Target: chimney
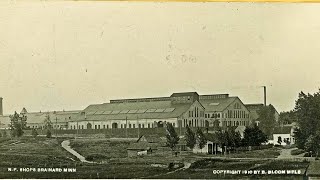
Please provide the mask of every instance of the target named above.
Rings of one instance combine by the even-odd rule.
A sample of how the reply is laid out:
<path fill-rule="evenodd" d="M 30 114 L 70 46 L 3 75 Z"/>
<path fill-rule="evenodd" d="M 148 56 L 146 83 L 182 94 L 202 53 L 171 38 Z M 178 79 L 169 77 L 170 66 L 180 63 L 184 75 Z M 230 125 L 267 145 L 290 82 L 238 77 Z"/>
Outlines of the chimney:
<path fill-rule="evenodd" d="M 1 96 L 0 98 L 0 114 L 2 117 L 3 113 L 3 101 L 2 103 L 3 98 Z"/>
<path fill-rule="evenodd" d="M 268 105 L 266 103 L 266 86 L 262 86 L 264 87 L 264 106 Z"/>

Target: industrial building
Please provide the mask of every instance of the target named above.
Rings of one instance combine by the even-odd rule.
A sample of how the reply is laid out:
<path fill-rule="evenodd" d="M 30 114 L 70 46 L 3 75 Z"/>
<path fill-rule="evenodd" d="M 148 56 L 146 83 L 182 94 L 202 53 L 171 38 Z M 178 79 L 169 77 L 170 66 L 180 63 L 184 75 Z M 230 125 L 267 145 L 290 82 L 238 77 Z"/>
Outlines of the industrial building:
<path fill-rule="evenodd" d="M 251 119 L 250 112 L 238 97 L 231 97 L 227 94 L 200 95 L 196 92 L 184 92 L 182 93 L 174 93 L 168 97 L 143 98 L 129 99 L 122 99 L 112 100 L 108 103 L 90 105 L 83 110 L 75 111 L 62 111 L 40 112 L 28 112 L 24 107 L 20 113 L 22 115 L 27 116 L 27 127 L 40 129 L 44 128 L 44 119 L 49 116 L 54 129 L 104 129 L 127 128 L 148 128 L 165 127 L 167 123 L 171 123 L 175 128 L 183 128 L 187 126 L 194 127 L 213 127 L 244 126 L 250 125 Z M 8 128 L 10 123 L 9 116 L 0 115 L 0 128 Z M 1 99 L 1 111 L 2 109 L 2 97 Z"/>

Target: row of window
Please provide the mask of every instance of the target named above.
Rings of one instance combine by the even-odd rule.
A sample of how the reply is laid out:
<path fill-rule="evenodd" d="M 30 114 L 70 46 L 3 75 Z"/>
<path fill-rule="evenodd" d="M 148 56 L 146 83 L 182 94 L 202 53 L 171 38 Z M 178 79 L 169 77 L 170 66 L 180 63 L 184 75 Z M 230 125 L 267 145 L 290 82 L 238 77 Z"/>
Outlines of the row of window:
<path fill-rule="evenodd" d="M 220 118 L 220 113 L 213 113 L 213 115 L 212 113 L 210 117 L 210 114 L 205 114 L 205 118 Z"/>
<path fill-rule="evenodd" d="M 249 118 L 249 113 L 248 115 L 245 111 L 237 110 L 233 110 L 235 111 L 231 110 L 228 110 L 227 118 Z"/>
<path fill-rule="evenodd" d="M 183 122 L 183 127 L 186 127 L 188 125 L 190 127 L 205 127 L 205 121 L 203 120 L 195 119 L 187 120 L 189 119 L 184 119 Z"/>
<path fill-rule="evenodd" d="M 154 124 L 152 123 L 148 123 L 145 127 L 145 124 L 138 124 L 138 126 L 135 125 L 137 124 L 128 124 L 128 128 L 137 128 L 135 127 L 142 128 L 154 128 Z M 109 129 L 109 125 L 94 125 L 94 129 Z M 84 129 L 84 125 L 78 125 L 78 129 Z M 126 128 L 126 124 L 122 124 L 121 123 L 120 128 Z M 70 126 L 70 129 L 77 129 L 76 126 L 77 125 L 72 125 L 74 126 Z M 118 128 L 116 124 L 114 127 L 111 128 Z M 175 123 L 173 123 L 172 124 L 175 128 Z M 91 129 L 91 127 L 87 127 L 87 129 Z"/>
<path fill-rule="evenodd" d="M 249 125 L 249 121 L 223 121 L 222 124 L 222 126 L 248 126 Z"/>

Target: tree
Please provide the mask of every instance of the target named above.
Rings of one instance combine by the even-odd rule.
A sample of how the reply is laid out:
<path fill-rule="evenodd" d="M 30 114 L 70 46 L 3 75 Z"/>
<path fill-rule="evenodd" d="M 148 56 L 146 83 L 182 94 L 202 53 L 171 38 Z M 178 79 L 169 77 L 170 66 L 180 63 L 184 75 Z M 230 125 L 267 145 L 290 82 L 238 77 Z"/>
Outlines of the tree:
<path fill-rule="evenodd" d="M 198 146 L 200 149 L 204 148 L 207 142 L 206 138 L 205 138 L 203 133 L 201 129 L 199 127 L 196 132 L 196 139 Z"/>
<path fill-rule="evenodd" d="M 38 135 L 38 133 L 36 129 L 32 129 L 32 135 L 35 139 Z"/>
<path fill-rule="evenodd" d="M 52 134 L 50 130 L 48 129 L 46 132 L 46 136 L 47 138 L 51 138 L 52 136 Z"/>
<path fill-rule="evenodd" d="M 50 117 L 50 116 L 48 113 L 45 117 L 44 122 L 44 127 L 46 130 L 46 136 L 47 138 L 51 138 L 52 136 L 51 130 L 52 128 L 52 123 Z"/>
<path fill-rule="evenodd" d="M 167 146 L 169 146 L 172 150 L 173 151 L 178 143 L 179 142 L 179 138 L 174 128 L 171 123 L 167 123 L 166 129 L 167 133 L 166 135 L 167 141 Z"/>
<path fill-rule="evenodd" d="M 237 133 L 234 128 L 231 128 L 227 129 L 226 133 L 225 131 L 227 138 L 227 146 L 231 147 L 233 149 L 240 146 L 241 144 L 241 135 L 238 131 Z"/>
<path fill-rule="evenodd" d="M 186 146 L 190 148 L 191 149 L 193 149 L 196 143 L 196 139 L 195 134 L 190 128 L 187 124 L 185 136 L 186 140 Z"/>
<path fill-rule="evenodd" d="M 318 132 L 314 135 L 310 135 L 307 139 L 306 143 L 305 144 L 305 150 L 309 151 L 313 152 L 310 154 L 317 156 L 318 158 L 318 155 L 320 147 L 320 131 L 316 131 Z"/>
<path fill-rule="evenodd" d="M 294 122 L 297 122 L 297 116 L 295 111 L 293 110 L 285 112 L 281 112 L 279 116 L 279 120 L 278 125 L 281 125 L 279 126 L 283 125 L 290 124 Z"/>
<path fill-rule="evenodd" d="M 295 128 L 294 132 L 295 142 L 295 143 L 299 149 L 305 149 L 305 144 L 307 140 L 307 138 L 308 137 L 305 133 L 304 135 L 305 132 L 301 131 L 301 129 L 299 128 Z"/>
<path fill-rule="evenodd" d="M 269 136 L 272 136 L 274 127 L 276 126 L 275 113 L 275 109 L 271 104 L 267 106 L 261 106 L 258 112 L 259 116 L 258 120 L 260 121 L 259 126 L 264 133 Z"/>
<path fill-rule="evenodd" d="M 7 137 L 7 132 L 5 131 L 4 130 L 2 136 L 5 137 Z"/>
<path fill-rule="evenodd" d="M 255 124 L 251 127 L 246 127 L 245 131 L 244 132 L 244 137 L 242 141 L 243 145 L 248 146 L 258 146 L 262 144 L 260 143 L 264 143 L 267 142 L 268 138 L 267 135 L 262 132 L 256 124 Z"/>
<path fill-rule="evenodd" d="M 27 117 L 23 115 L 19 115 L 16 111 L 14 114 L 9 116 L 10 118 L 10 125 L 11 135 L 14 137 L 21 137 L 23 135 L 24 131 L 23 131 L 26 127 L 26 125 Z"/>
<path fill-rule="evenodd" d="M 320 129 L 320 89 L 319 91 L 313 94 L 308 93 L 308 94 L 301 92 L 299 94 L 298 100 L 296 100 L 294 112 L 295 110 L 297 118 L 297 123 L 299 128 L 295 130 L 294 134 L 296 142 L 299 148 L 301 148 L 305 149 L 310 146 L 311 141 L 316 135 L 317 130 Z M 310 136 L 314 136 L 312 137 L 310 139 Z M 306 146 L 307 141 L 308 145 Z"/>

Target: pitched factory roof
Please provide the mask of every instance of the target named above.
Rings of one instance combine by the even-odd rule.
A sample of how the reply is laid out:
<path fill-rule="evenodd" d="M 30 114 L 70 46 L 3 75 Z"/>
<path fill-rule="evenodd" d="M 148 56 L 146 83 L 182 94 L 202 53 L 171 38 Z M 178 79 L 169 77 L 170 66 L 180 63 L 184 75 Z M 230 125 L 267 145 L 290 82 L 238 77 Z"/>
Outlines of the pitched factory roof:
<path fill-rule="evenodd" d="M 172 104 L 171 101 L 153 101 L 149 102 L 137 102 L 115 103 L 109 103 L 90 105 L 83 111 L 86 113 L 86 120 L 107 120 L 111 119 L 114 120 L 137 119 L 153 119 L 176 118 L 180 116 L 190 108 L 191 104 L 186 103 L 182 104 Z M 84 115 L 83 118 L 79 120 L 84 120 Z"/>
<path fill-rule="evenodd" d="M 259 118 L 258 110 L 259 112 L 260 108 L 264 106 L 263 104 L 245 104 L 245 105 L 250 112 L 250 114 L 252 118 L 253 119 L 255 120 Z"/>
<path fill-rule="evenodd" d="M 70 120 L 78 119 L 80 111 L 52 111 L 50 112 L 38 112 L 26 113 L 25 116 L 27 116 L 27 123 L 43 123 L 47 115 L 49 114 L 51 122 L 53 123 L 58 122 L 58 123 L 72 121 Z"/>
<path fill-rule="evenodd" d="M 225 109 L 233 102 L 237 99 L 239 98 L 237 97 L 227 97 L 225 98 L 209 99 L 201 99 L 200 97 L 200 102 L 204 107 L 206 111 L 223 111 Z"/>

